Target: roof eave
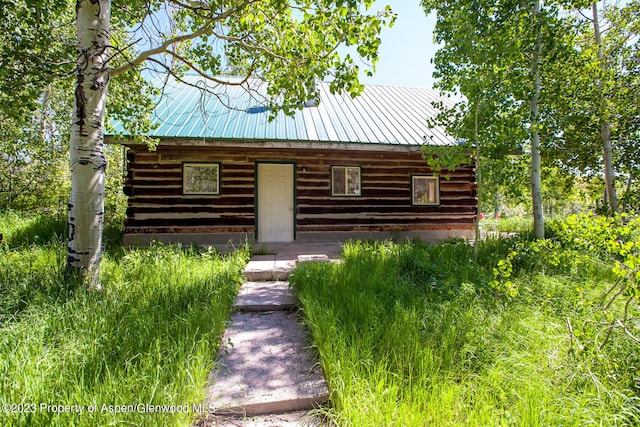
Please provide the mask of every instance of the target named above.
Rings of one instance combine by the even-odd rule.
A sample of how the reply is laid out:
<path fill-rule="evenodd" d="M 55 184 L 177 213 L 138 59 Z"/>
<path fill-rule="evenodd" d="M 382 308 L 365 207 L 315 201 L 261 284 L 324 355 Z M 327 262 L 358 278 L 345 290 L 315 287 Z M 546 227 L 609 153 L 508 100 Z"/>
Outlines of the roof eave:
<path fill-rule="evenodd" d="M 221 139 L 166 137 L 159 138 L 159 146 L 181 146 L 204 147 L 224 147 L 228 148 L 239 147 L 247 147 L 265 149 L 306 149 L 347 150 L 376 151 L 397 152 L 420 151 L 424 145 L 438 145 L 436 144 L 398 143 L 368 143 L 308 141 L 259 140 Z M 122 138 L 108 135 L 105 138 L 105 144 L 117 144 L 129 146 L 138 145 L 132 138 L 127 138 L 123 140 Z"/>

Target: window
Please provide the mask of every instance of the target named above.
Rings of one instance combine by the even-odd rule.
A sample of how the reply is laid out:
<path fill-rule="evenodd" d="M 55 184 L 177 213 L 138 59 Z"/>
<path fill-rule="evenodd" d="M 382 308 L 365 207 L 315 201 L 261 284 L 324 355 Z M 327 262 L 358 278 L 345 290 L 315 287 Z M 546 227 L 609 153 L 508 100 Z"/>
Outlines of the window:
<path fill-rule="evenodd" d="M 437 176 L 412 176 L 412 205 L 439 205 L 439 180 Z"/>
<path fill-rule="evenodd" d="M 361 176 L 360 167 L 334 166 L 331 169 L 331 180 L 332 196 L 361 196 Z"/>
<path fill-rule="evenodd" d="M 183 163 L 183 194 L 188 195 L 216 195 L 220 194 L 219 185 L 220 167 L 220 163 Z"/>

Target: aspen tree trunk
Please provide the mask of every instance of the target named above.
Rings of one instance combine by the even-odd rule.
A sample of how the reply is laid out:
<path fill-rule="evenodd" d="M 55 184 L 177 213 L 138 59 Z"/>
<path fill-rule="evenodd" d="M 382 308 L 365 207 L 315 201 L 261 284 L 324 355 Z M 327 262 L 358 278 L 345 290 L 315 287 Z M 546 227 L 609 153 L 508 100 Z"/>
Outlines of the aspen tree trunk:
<path fill-rule="evenodd" d="M 627 196 L 630 192 L 632 187 L 633 181 L 633 173 L 629 172 L 626 186 L 625 193 Z M 625 212 L 627 209 L 627 203 L 628 197 L 623 197 L 622 212 Z"/>
<path fill-rule="evenodd" d="M 542 44 L 539 24 L 540 0 L 536 0 L 534 4 L 533 17 L 534 22 L 537 32 L 537 39 L 535 49 L 532 60 L 531 71 L 534 81 L 534 88 L 530 106 L 531 112 L 531 163 L 530 178 L 532 197 L 534 228 L 534 237 L 540 239 L 544 238 L 544 219 L 541 180 L 541 163 L 540 140 L 539 117 L 539 107 L 538 103 L 541 86 L 539 68 L 539 60 L 542 48 Z"/>
<path fill-rule="evenodd" d="M 601 137 L 603 154 L 603 163 L 606 197 L 611 212 L 617 212 L 618 206 L 613 166 L 613 150 L 611 138 L 611 125 L 609 121 L 609 116 L 606 97 L 604 92 L 605 86 L 603 79 L 607 69 L 605 61 L 598 15 L 597 4 L 593 2 L 592 7 L 594 35 L 597 51 L 598 58 L 603 76 L 598 82 L 600 89 L 601 104 L 603 112 L 600 136 Z"/>
<path fill-rule="evenodd" d="M 104 193 L 106 158 L 103 151 L 103 133 L 107 88 L 109 77 L 108 62 L 108 51 L 110 35 L 110 0 L 77 0 L 77 29 L 78 41 L 77 76 L 70 142 L 71 190 L 68 221 L 69 231 L 67 266 L 71 269 L 78 271 L 89 287 L 100 288 L 99 275 L 99 268 L 102 252 L 102 234 L 104 215 Z"/>
<path fill-rule="evenodd" d="M 478 125 L 479 118 L 480 102 L 477 102 L 475 106 L 474 129 L 474 135 L 475 153 L 474 153 L 476 165 L 476 198 L 477 210 L 476 214 L 474 251 L 474 255 L 477 259 L 478 254 L 479 240 L 481 239 L 480 218 L 481 213 L 480 208 L 480 200 L 482 189 L 482 182 L 481 167 L 480 152 L 479 129 L 479 123 Z"/>

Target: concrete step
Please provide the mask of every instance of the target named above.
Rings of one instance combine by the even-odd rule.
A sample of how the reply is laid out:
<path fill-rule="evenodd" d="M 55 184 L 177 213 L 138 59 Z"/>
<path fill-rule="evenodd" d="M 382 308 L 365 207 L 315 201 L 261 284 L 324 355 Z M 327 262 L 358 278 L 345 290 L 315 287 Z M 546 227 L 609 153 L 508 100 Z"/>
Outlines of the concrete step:
<path fill-rule="evenodd" d="M 295 269 L 298 263 L 317 261 L 338 261 L 330 258 L 325 254 L 304 254 L 293 256 L 271 255 L 254 255 L 245 267 L 244 272 L 245 277 L 250 281 L 282 281 L 287 280 L 289 273 Z"/>
<path fill-rule="evenodd" d="M 212 372 L 208 389 L 206 402 L 214 411 L 215 416 L 239 414 L 243 416 L 251 416 L 269 414 L 280 414 L 296 411 L 304 411 L 312 409 L 324 403 L 328 398 L 329 394 L 322 370 L 318 364 L 316 355 L 308 348 L 308 339 L 295 314 L 290 312 L 235 313 L 223 337 L 217 368 Z"/>
<path fill-rule="evenodd" d="M 290 291 L 288 282 L 284 281 L 263 281 L 259 282 L 245 282 L 241 287 L 235 301 L 234 306 L 238 311 L 246 312 L 255 311 L 267 311 L 290 310 L 294 309 L 297 305 L 297 300 Z"/>
<path fill-rule="evenodd" d="M 277 255 L 255 255 L 245 267 L 244 272 L 245 277 L 250 281 L 282 281 L 287 279 L 290 272 L 294 270 L 296 266 L 297 257 L 295 258 L 277 259 Z"/>
<path fill-rule="evenodd" d="M 281 414 L 272 414 L 257 416 L 247 417 L 239 415 L 210 415 L 202 417 L 194 424 L 194 427 L 309 427 L 330 426 L 335 425 L 326 422 L 321 415 L 303 411 L 298 411 L 294 412 Z"/>

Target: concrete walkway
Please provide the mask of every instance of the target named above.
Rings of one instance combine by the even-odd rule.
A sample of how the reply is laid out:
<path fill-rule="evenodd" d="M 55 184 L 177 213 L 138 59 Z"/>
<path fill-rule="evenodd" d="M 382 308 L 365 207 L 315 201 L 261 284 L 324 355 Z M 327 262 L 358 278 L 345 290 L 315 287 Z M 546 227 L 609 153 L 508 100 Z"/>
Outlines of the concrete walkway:
<path fill-rule="evenodd" d="M 234 304 L 235 310 L 223 338 L 216 370 L 211 373 L 206 402 L 211 414 L 197 422 L 199 426 L 281 426 L 320 425 L 320 421 L 307 412 L 327 402 L 329 394 L 325 379 L 315 353 L 309 349 L 309 340 L 296 312 L 297 302 L 288 287 L 287 276 L 299 262 L 335 259 L 340 249 L 338 245 L 308 245 L 282 244 L 270 246 L 266 251 L 274 254 L 254 256 L 245 268 L 244 273 L 247 280 L 242 286 Z"/>

